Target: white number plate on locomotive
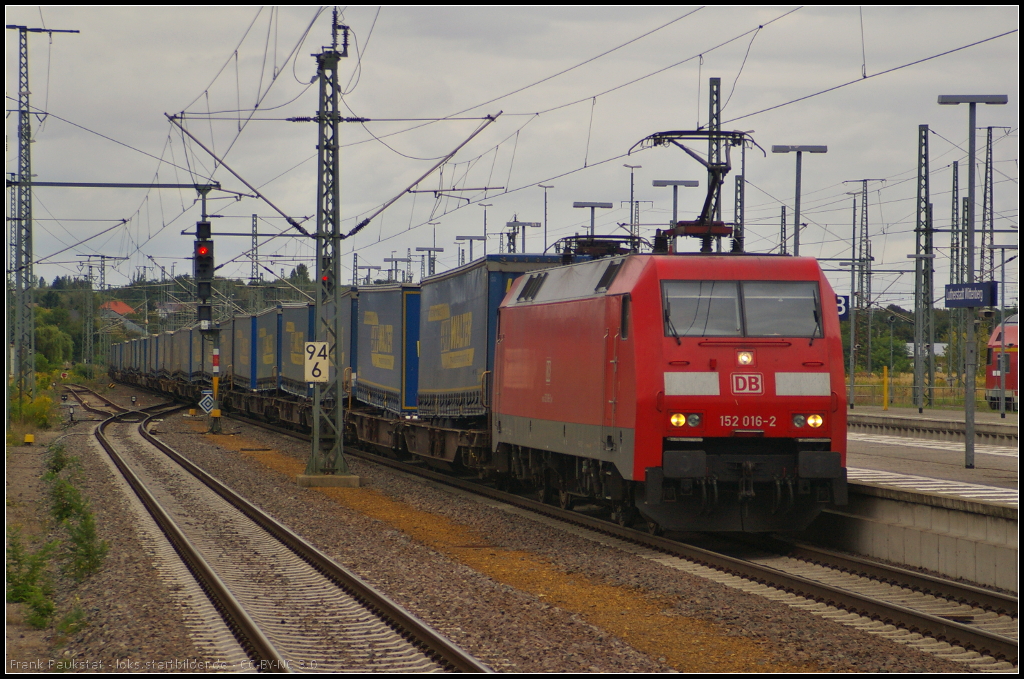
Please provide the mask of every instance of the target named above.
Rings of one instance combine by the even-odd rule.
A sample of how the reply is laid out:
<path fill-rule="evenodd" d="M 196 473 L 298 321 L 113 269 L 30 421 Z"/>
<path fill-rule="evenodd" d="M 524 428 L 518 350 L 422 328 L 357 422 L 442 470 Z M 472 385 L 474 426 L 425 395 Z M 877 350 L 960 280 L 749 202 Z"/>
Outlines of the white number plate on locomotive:
<path fill-rule="evenodd" d="M 737 415 L 720 415 L 720 426 L 725 427 L 772 427 L 776 426 L 778 418 L 774 416 L 746 415 L 741 416 Z"/>

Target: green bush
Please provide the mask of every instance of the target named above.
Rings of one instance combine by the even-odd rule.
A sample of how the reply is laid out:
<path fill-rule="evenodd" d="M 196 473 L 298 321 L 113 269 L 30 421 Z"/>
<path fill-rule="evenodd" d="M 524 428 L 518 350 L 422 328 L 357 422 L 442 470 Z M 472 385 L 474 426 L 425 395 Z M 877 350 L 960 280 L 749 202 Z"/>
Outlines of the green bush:
<path fill-rule="evenodd" d="M 74 484 L 78 466 L 77 458 L 68 456 L 63 445 L 58 444 L 50 447 L 46 464 L 48 470 L 44 477 L 48 483 L 51 504 L 50 513 L 66 530 L 69 538 L 65 543 L 61 554 L 62 570 L 65 574 L 77 580 L 82 580 L 99 568 L 108 550 L 108 544 L 97 539 L 95 518 L 90 510 L 88 502 Z"/>
<path fill-rule="evenodd" d="M 50 487 L 51 515 L 59 522 L 65 522 L 75 516 L 88 511 L 85 502 L 76 486 L 69 479 L 57 477 L 52 479 Z"/>
<path fill-rule="evenodd" d="M 32 400 L 27 396 L 18 397 L 12 393 L 9 403 L 11 420 L 25 422 L 39 429 L 49 429 L 51 425 L 53 401 L 49 396 L 41 395 Z"/>
<path fill-rule="evenodd" d="M 26 603 L 29 609 L 26 621 L 29 625 L 38 628 L 46 627 L 55 610 L 55 605 L 52 600 L 53 588 L 52 582 L 46 570 L 47 563 L 56 546 L 54 542 L 47 543 L 34 553 L 30 553 L 23 543 L 20 528 L 16 526 L 9 526 L 7 532 L 6 581 L 6 601 L 14 603 Z"/>
<path fill-rule="evenodd" d="M 64 561 L 63 572 L 77 580 L 81 581 L 100 568 L 110 546 L 104 541 L 98 540 L 94 515 L 85 507 L 76 516 L 77 521 L 68 521 L 66 525 L 70 538 L 70 543 L 66 544 L 62 557 Z"/>
<path fill-rule="evenodd" d="M 66 447 L 62 444 L 58 443 L 49 447 L 49 455 L 46 461 L 46 466 L 48 474 L 54 476 L 58 474 L 63 470 L 77 460 L 67 455 Z"/>

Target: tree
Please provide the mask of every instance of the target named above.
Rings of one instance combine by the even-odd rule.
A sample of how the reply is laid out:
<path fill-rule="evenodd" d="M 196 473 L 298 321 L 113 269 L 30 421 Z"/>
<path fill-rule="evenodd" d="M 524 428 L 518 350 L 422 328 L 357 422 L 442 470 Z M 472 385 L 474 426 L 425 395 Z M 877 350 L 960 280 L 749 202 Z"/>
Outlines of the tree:
<path fill-rule="evenodd" d="M 60 302 L 60 296 L 56 291 L 51 289 L 41 296 L 40 303 L 41 306 L 49 309 L 53 309 L 59 306 Z"/>
<path fill-rule="evenodd" d="M 311 281 L 308 268 L 304 263 L 299 263 L 292 271 L 289 276 L 289 281 L 299 287 L 311 284 Z"/>
<path fill-rule="evenodd" d="M 58 366 L 67 361 L 71 361 L 74 345 L 71 335 L 64 332 L 54 325 L 36 326 L 35 335 L 37 356 L 42 355 L 50 366 Z"/>

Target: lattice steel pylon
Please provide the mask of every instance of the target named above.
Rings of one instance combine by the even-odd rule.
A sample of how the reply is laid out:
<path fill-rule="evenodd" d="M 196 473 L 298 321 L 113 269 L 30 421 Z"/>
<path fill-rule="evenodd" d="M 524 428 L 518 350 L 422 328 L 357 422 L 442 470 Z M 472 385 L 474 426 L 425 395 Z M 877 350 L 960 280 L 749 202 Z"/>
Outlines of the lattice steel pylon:
<path fill-rule="evenodd" d="M 871 320 L 870 315 L 871 295 L 870 244 L 868 230 L 867 191 L 867 184 L 869 180 L 864 179 L 862 183 L 858 232 L 856 260 L 858 264 L 857 296 L 856 305 L 858 309 L 869 313 L 857 314 L 866 320 L 865 332 L 862 336 L 866 344 L 865 361 L 866 371 L 871 372 Z M 799 228 L 798 224 L 795 228 Z"/>
<path fill-rule="evenodd" d="M 16 302 L 15 263 L 17 259 L 17 250 L 16 246 L 19 226 L 18 213 L 18 205 L 17 174 L 12 172 L 8 175 L 9 205 L 9 211 L 7 217 L 7 226 L 9 234 L 9 238 L 5 264 L 6 276 L 7 303 L 5 312 L 6 316 L 6 326 L 8 334 L 6 338 L 9 352 L 8 356 L 13 357 L 11 350 L 14 337 L 11 333 L 17 328 L 16 319 Z M 14 372 L 14 366 L 11 360 L 5 360 L 7 383 L 11 385 Z M 5 423 L 9 424 L 9 413 Z"/>
<path fill-rule="evenodd" d="M 994 251 L 991 247 L 994 243 L 993 178 L 993 126 L 986 127 L 987 134 L 986 143 L 986 160 L 984 170 L 981 241 L 979 251 L 980 261 L 977 281 L 990 281 L 995 280 Z"/>
<path fill-rule="evenodd" d="M 963 249 L 966 238 L 960 214 L 959 181 L 959 164 L 956 160 L 952 164 L 952 194 L 950 232 L 950 264 L 949 281 L 950 285 L 963 283 L 965 279 L 965 254 Z M 947 369 L 950 377 L 955 376 L 957 383 L 962 384 L 964 373 L 964 314 L 960 308 L 950 308 L 949 312 L 950 326 L 947 351 Z"/>
<path fill-rule="evenodd" d="M 709 113 L 708 128 L 711 133 L 708 138 L 708 161 L 709 166 L 722 164 L 722 137 L 718 134 L 721 130 L 721 107 L 720 100 L 721 78 L 709 78 Z M 721 184 L 719 184 L 714 193 L 710 210 L 708 216 L 711 221 L 721 221 Z M 708 180 L 709 186 L 713 186 L 716 181 L 714 174 L 709 167 Z M 721 252 L 721 238 L 716 236 L 716 250 Z"/>
<path fill-rule="evenodd" d="M 868 232 L 868 211 L 867 188 L 869 181 L 886 181 L 882 179 L 863 179 L 861 180 L 847 180 L 851 182 L 858 181 L 862 183 L 860 207 L 860 215 L 856 229 L 857 234 L 855 246 L 853 266 L 857 272 L 855 289 L 851 293 L 851 305 L 858 310 L 867 312 L 862 315 L 856 314 L 858 318 L 864 317 L 865 322 L 865 331 L 863 335 L 866 348 L 865 356 L 866 370 L 870 373 L 872 368 L 871 352 L 873 312 L 871 283 L 872 275 L 872 267 L 871 244 Z"/>
<path fill-rule="evenodd" d="M 94 307 L 93 282 L 93 268 L 90 262 L 86 267 L 87 273 L 86 283 L 83 289 L 83 363 L 91 365 L 95 361 L 94 338 L 94 320 L 95 316 Z"/>
<path fill-rule="evenodd" d="M 35 390 L 35 346 L 34 317 L 32 305 L 32 292 L 37 283 L 33 272 L 32 219 L 30 95 L 28 64 L 28 33 L 78 33 L 78 30 L 61 30 L 12 25 L 7 25 L 8 29 L 18 30 L 19 34 L 18 127 L 17 209 L 13 216 L 13 257 L 7 268 L 14 268 L 15 325 L 13 338 L 9 338 L 9 346 L 13 343 L 14 365 L 14 379 L 20 396 L 25 394 L 33 398 Z"/>
<path fill-rule="evenodd" d="M 343 454 L 344 423 L 343 414 L 343 367 L 337 359 L 342 353 L 339 344 L 342 338 L 341 289 L 340 151 L 339 130 L 341 115 L 338 108 L 341 88 L 338 79 L 338 64 L 341 58 L 347 57 L 348 27 L 339 25 L 336 9 L 332 21 L 332 44 L 317 55 L 319 89 L 318 134 L 318 174 L 316 252 L 316 301 L 315 340 L 328 343 L 330 363 L 334 368 L 332 378 L 327 383 L 314 383 L 312 448 L 306 470 L 307 474 L 346 474 L 348 470 Z M 342 51 L 338 50 L 338 28 L 344 31 Z"/>
<path fill-rule="evenodd" d="M 915 302 L 914 401 L 918 408 L 922 408 L 925 402 L 931 407 L 933 401 L 934 383 L 934 327 L 933 320 L 934 262 L 933 233 L 931 221 L 928 144 L 929 129 L 927 125 L 919 125 L 918 140 L 918 165 L 916 212 L 915 288 L 916 296 Z"/>
<path fill-rule="evenodd" d="M 32 307 L 32 291 L 35 281 L 33 272 L 31 176 L 31 155 L 30 96 L 28 66 L 28 28 L 19 26 L 19 77 L 18 100 L 19 107 L 18 134 L 18 175 L 16 223 L 14 262 L 15 296 L 14 377 L 19 395 L 35 396 L 35 350 L 34 319 Z"/>

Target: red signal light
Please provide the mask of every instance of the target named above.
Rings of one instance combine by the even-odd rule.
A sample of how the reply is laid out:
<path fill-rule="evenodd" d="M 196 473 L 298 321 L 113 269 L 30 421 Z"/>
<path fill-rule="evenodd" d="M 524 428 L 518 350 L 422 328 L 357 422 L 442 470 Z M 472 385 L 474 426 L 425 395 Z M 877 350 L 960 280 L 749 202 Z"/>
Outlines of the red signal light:
<path fill-rule="evenodd" d="M 199 245 L 196 249 L 196 254 L 203 256 L 208 255 L 210 251 L 209 247 L 205 245 Z"/>

